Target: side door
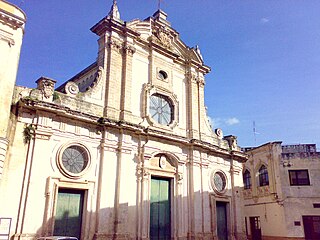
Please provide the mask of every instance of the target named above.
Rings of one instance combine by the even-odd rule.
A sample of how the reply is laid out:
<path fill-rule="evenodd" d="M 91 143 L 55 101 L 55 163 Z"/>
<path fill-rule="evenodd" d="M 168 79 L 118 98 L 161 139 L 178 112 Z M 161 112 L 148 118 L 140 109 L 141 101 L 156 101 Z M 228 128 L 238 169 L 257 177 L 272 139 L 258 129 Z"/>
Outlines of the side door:
<path fill-rule="evenodd" d="M 255 217 L 251 217 L 249 218 L 250 222 L 251 238 L 253 240 L 261 240 L 262 238 L 260 222 L 260 217 L 256 216 Z"/>
<path fill-rule="evenodd" d="M 308 240 L 319 240 L 320 238 L 320 216 L 302 216 L 303 220 L 304 229 L 305 235 L 305 239 Z"/>

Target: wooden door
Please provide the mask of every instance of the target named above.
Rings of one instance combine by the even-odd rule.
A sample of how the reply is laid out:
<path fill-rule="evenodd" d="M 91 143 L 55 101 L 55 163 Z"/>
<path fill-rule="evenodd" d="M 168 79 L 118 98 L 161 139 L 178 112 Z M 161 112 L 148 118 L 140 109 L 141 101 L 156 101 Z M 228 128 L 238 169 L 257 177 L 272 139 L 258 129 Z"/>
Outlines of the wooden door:
<path fill-rule="evenodd" d="M 155 240 L 167 240 L 171 239 L 171 215 L 170 192 L 170 180 L 166 179 L 162 179 L 152 178 L 151 181 L 151 186 L 150 209 L 150 239 Z"/>
<path fill-rule="evenodd" d="M 82 211 L 83 213 L 83 199 L 84 193 L 83 191 L 66 189 L 59 189 L 56 210 L 54 229 L 54 235 L 61 236 L 70 236 L 77 237 L 79 240 L 81 236 Z"/>
<path fill-rule="evenodd" d="M 228 235 L 227 216 L 227 203 L 225 202 L 216 202 L 217 223 L 217 235 L 219 240 L 228 240 Z"/>
<path fill-rule="evenodd" d="M 249 220 L 250 218 L 250 222 L 251 238 L 253 240 L 261 240 L 262 238 L 261 234 L 260 217 L 250 217 Z"/>
<path fill-rule="evenodd" d="M 305 235 L 305 239 L 308 240 L 319 240 L 320 238 L 320 216 L 302 216 L 303 218 L 303 222 Z"/>

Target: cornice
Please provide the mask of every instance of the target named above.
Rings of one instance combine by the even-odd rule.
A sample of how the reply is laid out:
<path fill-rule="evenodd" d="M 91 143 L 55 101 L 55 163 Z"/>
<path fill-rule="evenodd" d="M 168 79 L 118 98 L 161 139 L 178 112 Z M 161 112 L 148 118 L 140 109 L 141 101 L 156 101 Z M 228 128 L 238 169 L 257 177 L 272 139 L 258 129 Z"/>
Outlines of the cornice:
<path fill-rule="evenodd" d="M 0 19 L 4 21 L 4 23 L 8 25 L 14 29 L 15 29 L 19 28 L 24 29 L 24 25 L 26 21 L 26 20 L 13 14 L 2 9 L 0 9 Z"/>
<path fill-rule="evenodd" d="M 245 162 L 248 158 L 246 154 L 238 151 L 231 151 L 198 139 L 191 139 L 163 131 L 141 126 L 141 125 L 131 123 L 124 121 L 118 121 L 106 118 L 102 118 L 97 116 L 70 109 L 70 108 L 52 103 L 36 100 L 28 98 L 23 98 L 17 103 L 20 109 L 24 107 L 28 109 L 40 110 L 55 113 L 60 116 L 68 117 L 72 119 L 89 123 L 94 124 L 101 127 L 107 127 L 119 128 L 129 131 L 131 131 L 135 134 L 139 135 L 143 135 L 149 138 L 155 138 L 173 142 L 176 144 L 182 144 L 191 146 L 196 147 L 209 154 L 218 155 L 227 158 L 231 158 L 234 160 L 241 162 Z"/>
<path fill-rule="evenodd" d="M 108 17 L 105 17 L 96 24 L 90 29 L 91 31 L 99 36 L 103 35 L 105 32 L 110 31 L 114 31 L 120 34 L 120 35 L 129 36 L 130 36 L 134 38 L 139 36 L 140 34 L 128 27 L 126 22 L 120 22 Z"/>

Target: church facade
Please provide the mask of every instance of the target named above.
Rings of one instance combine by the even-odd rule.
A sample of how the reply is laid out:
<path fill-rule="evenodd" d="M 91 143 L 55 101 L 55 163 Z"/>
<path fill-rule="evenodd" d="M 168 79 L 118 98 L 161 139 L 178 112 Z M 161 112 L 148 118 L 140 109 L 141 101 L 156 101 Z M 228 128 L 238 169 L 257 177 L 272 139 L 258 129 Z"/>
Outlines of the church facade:
<path fill-rule="evenodd" d="M 1 198 L 0 218 L 5 217 L 11 221 L 10 239 L 36 239 L 43 236 L 62 235 L 74 236 L 81 240 L 98 239 L 245 239 L 245 230 L 240 189 L 243 185 L 242 174 L 242 165 L 248 158 L 239 148 L 235 136 L 223 136 L 221 129 L 212 130 L 207 117 L 204 101 L 205 76 L 211 69 L 204 64 L 199 49 L 186 46 L 168 21 L 166 13 L 160 10 L 145 20 L 122 21 L 115 0 L 109 14 L 90 29 L 99 37 L 97 60 L 58 88 L 55 80 L 44 77 L 38 78 L 36 89 L 15 86 L 9 122 L 8 146 L 0 186 Z"/>

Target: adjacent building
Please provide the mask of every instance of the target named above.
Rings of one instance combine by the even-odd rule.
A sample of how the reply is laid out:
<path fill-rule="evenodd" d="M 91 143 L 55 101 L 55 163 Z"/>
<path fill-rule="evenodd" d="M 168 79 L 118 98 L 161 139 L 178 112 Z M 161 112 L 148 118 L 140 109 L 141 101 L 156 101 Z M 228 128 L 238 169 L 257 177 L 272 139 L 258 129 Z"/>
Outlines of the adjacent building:
<path fill-rule="evenodd" d="M 1 108 L 0 121 L 0 180 L 2 176 L 5 158 L 8 148 L 10 131 L 9 133 L 10 126 L 10 112 L 12 97 L 14 89 L 20 54 L 20 52 L 26 19 L 26 17 L 23 11 L 14 5 L 6 1 L 0 0 L 0 79 L 1 85 L 0 104 Z"/>
<path fill-rule="evenodd" d="M 11 125 L 5 136 L 8 150 L 3 153 L 3 168 L 0 183 L 0 218 L 10 222 L 8 233 L 9 239 L 36 239 L 41 236 L 60 235 L 75 236 L 82 240 L 95 239 L 245 239 L 245 229 L 241 196 L 243 164 L 248 158 L 237 145 L 236 136 L 223 136 L 221 129 L 212 130 L 207 117 L 204 99 L 205 76 L 211 69 L 204 64 L 199 48 L 186 46 L 168 20 L 166 13 L 160 10 L 144 20 L 122 21 L 115 0 L 109 14 L 90 29 L 98 36 L 98 55 L 96 61 L 57 88 L 55 80 L 45 77 L 38 78 L 36 89 L 14 86 L 14 75 L 9 85 L 14 88 L 13 97 L 2 87 L 0 95 L 13 100 L 2 112 L 11 117 L 1 120 L 1 128 Z M 21 14 L 16 30 L 20 32 L 20 40 L 15 43 L 20 45 L 23 23 Z"/>
<path fill-rule="evenodd" d="M 316 151 L 316 144 L 282 145 L 282 142 L 270 142 L 258 147 L 244 149 L 249 156 L 249 160 L 244 165 L 243 174 L 244 188 L 243 192 L 244 202 L 244 208 L 247 234 L 252 240 L 267 239 L 320 239 L 320 153 Z"/>

